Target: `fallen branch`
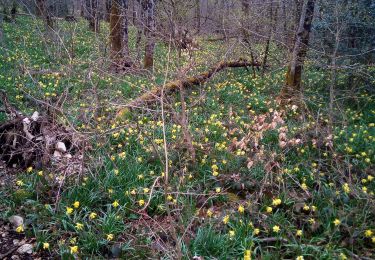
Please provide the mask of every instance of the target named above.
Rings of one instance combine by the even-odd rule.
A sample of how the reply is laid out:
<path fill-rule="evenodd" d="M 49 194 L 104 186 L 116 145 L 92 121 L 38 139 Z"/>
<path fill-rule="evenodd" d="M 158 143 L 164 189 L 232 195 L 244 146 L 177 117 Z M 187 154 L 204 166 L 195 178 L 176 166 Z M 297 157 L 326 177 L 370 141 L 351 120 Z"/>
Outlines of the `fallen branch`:
<path fill-rule="evenodd" d="M 127 107 L 135 107 L 139 106 L 144 103 L 154 101 L 161 96 L 162 88 L 165 95 L 175 90 L 177 90 L 181 87 L 190 87 L 194 85 L 199 85 L 205 82 L 209 79 L 216 73 L 227 68 L 231 68 L 248 67 L 252 66 L 255 67 L 260 67 L 262 64 L 255 62 L 251 62 L 241 59 L 237 61 L 220 62 L 216 65 L 207 71 L 196 76 L 186 78 L 186 79 L 172 81 L 166 84 L 162 87 L 156 87 L 125 105 Z"/>

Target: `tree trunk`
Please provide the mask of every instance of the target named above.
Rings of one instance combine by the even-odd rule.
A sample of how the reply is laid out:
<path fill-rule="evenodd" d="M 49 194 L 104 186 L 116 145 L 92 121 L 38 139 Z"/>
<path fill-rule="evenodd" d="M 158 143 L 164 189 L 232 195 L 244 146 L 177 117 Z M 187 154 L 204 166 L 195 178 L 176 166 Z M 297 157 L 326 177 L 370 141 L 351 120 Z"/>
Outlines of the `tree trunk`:
<path fill-rule="evenodd" d="M 113 0 L 112 2 L 110 18 L 110 36 L 111 50 L 111 59 L 116 62 L 118 62 L 122 57 L 122 50 L 121 23 L 121 17 L 120 8 L 121 8 L 120 4 L 118 0 Z"/>
<path fill-rule="evenodd" d="M 197 33 L 199 33 L 201 28 L 201 13 L 200 4 L 200 0 L 196 0 L 196 25 Z"/>
<path fill-rule="evenodd" d="M 93 32 L 98 33 L 99 31 L 99 23 L 98 4 L 98 0 L 87 0 L 86 5 L 88 12 L 89 27 Z"/>
<path fill-rule="evenodd" d="M 121 49 L 124 61 L 124 66 L 126 67 L 130 67 L 132 66 L 132 62 L 130 58 L 129 45 L 129 18 L 128 14 L 129 4 L 128 0 L 121 0 Z"/>
<path fill-rule="evenodd" d="M 317 0 L 305 0 L 303 6 L 299 24 L 298 30 L 295 41 L 291 60 L 286 75 L 286 82 L 282 90 L 281 95 L 283 99 L 288 99 L 292 97 L 301 92 L 301 82 L 303 66 L 307 51 L 309 42 L 309 37 L 311 29 L 314 12 L 315 2 Z"/>
<path fill-rule="evenodd" d="M 262 66 L 262 74 L 264 74 L 267 66 L 267 62 L 270 44 L 275 28 L 276 30 L 277 22 L 278 10 L 279 6 L 276 6 L 275 12 L 273 12 L 273 4 L 271 1 L 270 6 L 270 29 L 268 37 L 266 43 L 263 59 Z"/>
<path fill-rule="evenodd" d="M 136 49 L 137 61 L 141 59 L 141 46 L 142 35 L 144 31 L 144 27 L 143 23 L 144 19 L 144 14 L 142 6 L 139 8 L 139 12 L 137 13 L 136 22 L 137 29 L 136 44 Z M 134 4 L 135 6 L 135 3 Z"/>
<path fill-rule="evenodd" d="M 155 27 L 155 19 L 154 15 L 155 9 L 155 0 L 143 0 L 143 7 L 144 9 L 146 22 L 145 23 L 146 27 L 145 30 L 145 34 L 146 42 L 145 47 L 144 68 L 148 69 L 153 68 L 154 60 L 154 55 L 155 41 L 154 37 Z"/>
<path fill-rule="evenodd" d="M 42 15 L 43 9 L 44 3 L 43 5 L 44 0 L 36 0 L 36 16 L 40 17 L 44 16 Z"/>
<path fill-rule="evenodd" d="M 130 55 L 128 43 L 129 40 L 128 35 L 128 0 L 112 0 L 112 3 L 110 19 L 110 31 L 111 53 L 111 59 L 117 66 L 121 64 L 121 67 L 128 67 L 132 66 L 132 62 L 130 58 Z"/>
<path fill-rule="evenodd" d="M 248 27 L 249 13 L 250 6 L 249 4 L 249 0 L 242 0 L 241 2 L 242 4 L 242 8 L 243 16 L 241 20 L 241 23 L 242 39 L 247 45 L 249 49 L 252 63 L 255 63 L 255 57 L 250 40 L 250 36 L 248 31 Z M 252 67 L 253 77 L 254 79 L 256 76 L 256 72 L 254 67 Z"/>
<path fill-rule="evenodd" d="M 105 12 L 106 10 L 105 17 L 105 21 L 110 22 L 110 18 L 111 10 L 112 1 L 110 0 L 105 0 Z"/>

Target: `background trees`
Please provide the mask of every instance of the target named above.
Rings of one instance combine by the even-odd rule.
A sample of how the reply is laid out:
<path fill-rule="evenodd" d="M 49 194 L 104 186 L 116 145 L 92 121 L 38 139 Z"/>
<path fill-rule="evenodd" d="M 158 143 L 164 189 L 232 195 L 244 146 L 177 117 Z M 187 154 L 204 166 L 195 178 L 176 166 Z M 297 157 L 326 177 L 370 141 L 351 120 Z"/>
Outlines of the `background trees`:
<path fill-rule="evenodd" d="M 159 1 L 133 0 L 122 1 L 100 0 L 35 0 L 35 2 L 21 1 L 19 7 L 43 17 L 49 27 L 53 28 L 53 21 L 60 17 L 71 15 L 82 15 L 87 19 L 89 28 L 94 31 L 98 31 L 100 27 L 99 21 L 112 19 L 110 32 L 111 52 L 126 57 L 126 66 L 133 66 L 135 60 L 145 68 L 153 67 L 153 57 L 155 42 L 158 38 L 164 41 L 173 41 L 176 48 L 189 49 L 195 40 L 206 35 L 217 35 L 218 40 L 227 41 L 231 39 L 238 39 L 246 45 L 250 59 L 263 61 L 265 70 L 268 61 L 274 61 L 275 56 L 271 49 L 276 45 L 291 55 L 291 61 L 285 58 L 277 61 L 280 65 L 290 64 L 290 69 L 286 76 L 286 86 L 295 86 L 299 89 L 303 61 L 306 55 L 321 57 L 320 50 L 327 54 L 324 58 L 326 62 L 325 66 L 331 63 L 328 53 L 332 53 L 335 45 L 332 35 L 336 15 L 342 23 L 340 30 L 340 42 L 337 46 L 336 55 L 348 55 L 344 62 L 367 64 L 372 63 L 374 59 L 372 48 L 374 48 L 374 4 L 369 0 L 356 1 L 344 0 L 331 2 L 317 1 L 285 0 L 266 2 L 258 0 L 250 0 L 212 1 L 208 0 L 186 1 L 173 0 Z M 131 54 L 127 42 L 130 20 L 137 29 L 136 55 Z M 3 1 L 4 20 L 10 19 L 10 2 Z M 145 49 L 142 63 L 140 59 L 141 49 Z M 121 21 L 121 26 L 114 21 L 115 16 Z M 310 51 L 309 45 L 318 51 Z M 366 53 L 359 52 L 364 49 L 368 49 Z M 352 81 L 356 77 L 351 77 L 348 82 Z M 344 14 L 347 19 L 343 20 Z M 311 23 L 314 19 L 316 23 Z M 340 62 L 345 59 L 340 58 Z"/>

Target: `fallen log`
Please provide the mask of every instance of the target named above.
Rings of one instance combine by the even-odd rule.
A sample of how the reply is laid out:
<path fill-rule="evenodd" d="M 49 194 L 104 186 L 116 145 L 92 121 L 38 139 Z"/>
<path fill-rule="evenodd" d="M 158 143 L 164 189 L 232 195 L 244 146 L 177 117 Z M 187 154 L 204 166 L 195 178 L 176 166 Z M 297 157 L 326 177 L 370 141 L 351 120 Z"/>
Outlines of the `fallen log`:
<path fill-rule="evenodd" d="M 207 71 L 196 76 L 189 77 L 185 79 L 172 81 L 167 83 L 163 86 L 159 86 L 154 88 L 135 99 L 126 105 L 124 106 L 129 108 L 138 107 L 142 104 L 145 103 L 157 100 L 161 95 L 162 91 L 164 91 L 164 95 L 179 89 L 181 87 L 190 87 L 194 85 L 198 85 L 202 84 L 211 78 L 216 73 L 227 68 L 251 67 L 259 67 L 262 65 L 257 62 L 250 62 L 246 60 L 241 59 L 237 61 L 220 62 Z"/>

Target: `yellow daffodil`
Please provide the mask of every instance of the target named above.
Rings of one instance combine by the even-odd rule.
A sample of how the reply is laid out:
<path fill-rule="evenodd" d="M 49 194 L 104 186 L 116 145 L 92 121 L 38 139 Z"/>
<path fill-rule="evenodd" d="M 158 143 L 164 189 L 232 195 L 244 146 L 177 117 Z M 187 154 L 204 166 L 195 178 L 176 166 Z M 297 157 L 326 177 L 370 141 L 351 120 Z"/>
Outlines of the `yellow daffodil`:
<path fill-rule="evenodd" d="M 91 212 L 89 216 L 90 219 L 92 220 L 96 218 L 97 217 L 97 213 L 93 212 Z"/>
<path fill-rule="evenodd" d="M 114 236 L 113 234 L 107 234 L 106 240 L 110 241 L 113 240 Z"/>
<path fill-rule="evenodd" d="M 276 226 L 273 226 L 272 230 L 274 230 L 272 231 L 276 233 L 280 232 L 280 227 L 278 225 L 274 225 Z"/>
<path fill-rule="evenodd" d="M 16 229 L 16 232 L 19 233 L 23 232 L 24 230 L 24 229 L 23 225 L 19 225 Z"/>
<path fill-rule="evenodd" d="M 44 242 L 43 245 L 43 249 L 45 250 L 49 249 L 49 245 L 50 246 L 48 242 Z"/>
<path fill-rule="evenodd" d="M 251 260 L 251 251 L 249 250 L 245 250 L 244 255 L 244 260 Z"/>
<path fill-rule="evenodd" d="M 371 237 L 373 234 L 372 230 L 368 229 L 369 230 L 366 230 L 364 234 L 366 235 L 364 236 L 368 238 Z"/>
<path fill-rule="evenodd" d="M 79 208 L 80 204 L 80 202 L 79 201 L 75 201 L 73 204 L 74 208 Z"/>
<path fill-rule="evenodd" d="M 70 253 L 72 254 L 76 254 L 78 251 L 78 246 L 70 246 Z"/>
<path fill-rule="evenodd" d="M 77 230 L 82 230 L 83 228 L 83 224 L 79 223 L 75 223 L 77 224 L 75 226 Z"/>
<path fill-rule="evenodd" d="M 342 187 L 345 193 L 349 193 L 350 192 L 350 188 L 348 184 L 349 183 L 344 183 Z"/>
<path fill-rule="evenodd" d="M 277 198 L 275 199 L 273 199 L 272 204 L 273 206 L 277 206 L 281 204 L 282 203 L 281 199 Z"/>
<path fill-rule="evenodd" d="M 69 215 L 73 213 L 74 209 L 70 207 L 66 207 L 66 214 Z"/>

